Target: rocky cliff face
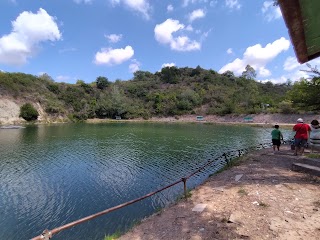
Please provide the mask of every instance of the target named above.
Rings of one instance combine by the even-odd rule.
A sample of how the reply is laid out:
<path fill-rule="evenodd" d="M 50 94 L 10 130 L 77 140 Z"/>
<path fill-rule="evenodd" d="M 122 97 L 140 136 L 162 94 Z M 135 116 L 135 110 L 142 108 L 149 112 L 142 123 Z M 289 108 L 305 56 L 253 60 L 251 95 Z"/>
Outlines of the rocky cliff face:
<path fill-rule="evenodd" d="M 7 97 L 4 97 L 0 95 L 0 125 L 20 124 L 26 122 L 24 119 L 19 117 L 20 112 L 20 108 L 25 102 Z M 38 121 L 41 122 L 46 122 L 48 121 L 48 117 L 47 115 L 40 104 L 41 103 L 32 103 L 35 108 L 38 112 L 39 114 Z"/>
<path fill-rule="evenodd" d="M 11 124 L 24 122 L 25 121 L 21 118 L 19 118 L 20 108 L 19 104 L 13 100 L 1 97 L 0 100 L 0 124 L 6 125 L 7 124 Z"/>

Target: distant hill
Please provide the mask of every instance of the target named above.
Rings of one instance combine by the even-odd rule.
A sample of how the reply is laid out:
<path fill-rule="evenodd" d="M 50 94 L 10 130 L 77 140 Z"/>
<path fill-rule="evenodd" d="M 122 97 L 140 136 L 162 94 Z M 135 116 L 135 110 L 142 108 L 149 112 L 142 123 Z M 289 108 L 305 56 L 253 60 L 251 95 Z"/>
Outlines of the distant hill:
<path fill-rule="evenodd" d="M 147 119 L 154 116 L 158 117 L 179 116 L 189 114 L 210 115 L 242 114 L 273 113 L 286 111 L 287 93 L 293 86 L 286 84 L 259 83 L 249 76 L 235 77 L 232 72 L 228 71 L 224 74 L 220 74 L 212 70 L 207 70 L 200 67 L 194 68 L 185 68 L 167 67 L 154 74 L 149 72 L 141 71 L 135 72 L 133 79 L 128 81 L 109 82 L 106 77 L 98 77 L 96 82 L 88 84 L 78 79 L 77 84 L 55 83 L 48 75 L 34 76 L 29 74 L 0 72 L 0 98 L 2 102 L 0 106 L 0 121 L 4 122 L 6 117 L 4 112 L 9 113 L 8 109 L 14 109 L 15 116 L 19 106 L 30 101 L 40 114 L 40 121 L 79 121 L 94 118 L 114 118 L 118 116 L 124 119 L 142 118 Z M 4 100 L 11 101 L 9 105 L 4 103 Z"/>

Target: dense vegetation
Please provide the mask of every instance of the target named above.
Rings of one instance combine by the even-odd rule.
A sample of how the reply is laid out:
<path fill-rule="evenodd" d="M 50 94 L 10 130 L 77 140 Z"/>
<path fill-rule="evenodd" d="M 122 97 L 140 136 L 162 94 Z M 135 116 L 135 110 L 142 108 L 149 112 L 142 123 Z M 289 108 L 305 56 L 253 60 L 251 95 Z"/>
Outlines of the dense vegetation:
<path fill-rule="evenodd" d="M 249 64 L 241 76 L 237 77 L 230 71 L 220 74 L 212 70 L 203 69 L 199 66 L 195 68 L 164 67 L 160 72 L 152 73 L 145 71 L 136 71 L 132 80 L 109 82 L 106 77 L 98 76 L 96 81 L 89 84 L 79 79 L 76 84 L 58 83 L 54 82 L 51 77 L 45 74 L 39 77 L 21 73 L 10 73 L 0 72 L 0 94 L 12 96 L 25 102 L 39 102 L 47 114 L 52 117 L 63 116 L 75 121 L 91 118 L 114 118 L 118 116 L 124 119 L 129 119 L 141 117 L 147 119 L 153 116 L 177 116 L 185 114 L 196 114 L 200 115 L 211 114 L 223 115 L 228 114 L 251 114 L 264 112 L 273 113 L 279 112 L 284 113 L 289 113 L 301 111 L 320 111 L 319 95 L 320 85 L 319 78 L 315 77 L 311 80 L 302 79 L 291 86 L 290 81 L 285 84 L 262 83 L 255 80 L 255 71 Z"/>
<path fill-rule="evenodd" d="M 38 111 L 33 107 L 31 103 L 26 103 L 20 107 L 20 113 L 19 117 L 21 117 L 27 121 L 32 121 L 37 120 L 37 119 L 39 115 Z"/>

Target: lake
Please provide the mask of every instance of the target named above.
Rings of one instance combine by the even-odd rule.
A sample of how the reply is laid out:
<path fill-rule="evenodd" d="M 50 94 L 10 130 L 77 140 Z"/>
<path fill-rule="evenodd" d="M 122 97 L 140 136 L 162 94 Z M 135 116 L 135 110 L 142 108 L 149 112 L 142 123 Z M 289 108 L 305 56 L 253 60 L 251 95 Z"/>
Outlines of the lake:
<path fill-rule="evenodd" d="M 40 235 L 44 229 L 52 229 L 106 209 L 142 196 L 172 183 L 191 173 L 209 160 L 217 158 L 227 151 L 255 146 L 263 142 L 271 142 L 270 128 L 265 128 L 197 123 L 182 124 L 158 123 L 134 123 L 117 122 L 100 124 L 72 124 L 28 126 L 22 129 L 0 129 L 0 239 L 28 239 Z M 140 220 L 172 202 L 183 194 L 183 184 L 181 183 L 142 201 L 66 230 L 56 235 L 51 239 L 103 239 L 105 235 L 126 230 Z M 189 179 L 187 183 L 188 188 L 192 188 L 202 183 L 208 176 L 216 171 L 218 166 L 212 166 Z M 284 137 L 289 138 L 293 133 L 288 130 L 283 130 Z"/>

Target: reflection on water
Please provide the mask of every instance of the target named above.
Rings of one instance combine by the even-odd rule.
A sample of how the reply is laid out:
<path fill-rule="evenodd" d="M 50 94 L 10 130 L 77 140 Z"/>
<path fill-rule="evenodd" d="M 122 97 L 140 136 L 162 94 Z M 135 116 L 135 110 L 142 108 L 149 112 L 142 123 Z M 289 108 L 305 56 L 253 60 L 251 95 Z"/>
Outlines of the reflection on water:
<path fill-rule="evenodd" d="M 246 127 L 199 124 L 152 124 L 115 123 L 111 124 L 80 124 L 52 126 L 35 126 L 22 129 L 0 129 L 0 239 L 29 239 L 39 234 L 46 228 L 51 229 L 144 195 L 180 179 L 190 173 L 210 159 L 216 158 L 226 151 L 254 146 L 259 142 L 270 141 L 270 136 L 271 129 L 265 129 Z M 54 239 L 102 239 L 107 234 L 111 234 L 117 230 L 126 230 L 133 222 L 150 214 L 157 208 L 164 206 L 182 194 L 183 188 L 181 184 L 128 207 L 80 225 L 58 234 Z M 194 187 L 203 181 L 215 169 L 211 168 L 192 178 L 188 181 L 188 187 Z M 291 134 L 284 132 L 284 136 Z"/>

